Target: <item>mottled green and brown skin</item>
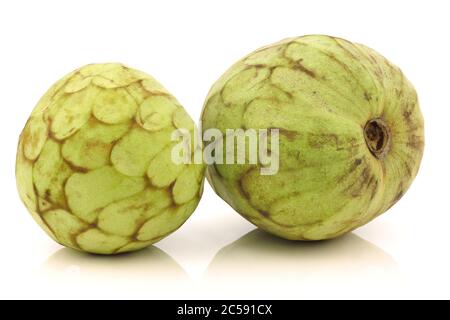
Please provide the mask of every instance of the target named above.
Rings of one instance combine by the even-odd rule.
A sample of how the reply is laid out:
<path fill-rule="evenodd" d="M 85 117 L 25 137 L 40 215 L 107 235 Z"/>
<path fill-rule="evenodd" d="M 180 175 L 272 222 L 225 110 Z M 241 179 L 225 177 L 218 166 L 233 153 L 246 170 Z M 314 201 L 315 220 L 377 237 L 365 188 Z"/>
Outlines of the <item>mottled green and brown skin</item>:
<path fill-rule="evenodd" d="M 171 149 L 176 142 L 171 140 L 171 133 L 178 128 L 187 128 L 193 137 L 196 126 L 175 98 L 153 78 L 143 73 L 119 64 L 92 64 L 72 72 L 54 85 L 42 98 L 33 111 L 20 137 L 17 155 L 16 170 L 17 185 L 21 199 L 36 221 L 54 240 L 67 247 L 98 254 L 113 254 L 141 249 L 161 239 L 181 226 L 196 208 L 202 193 L 204 166 L 193 164 L 176 165 L 171 160 Z"/>
<path fill-rule="evenodd" d="M 313 35 L 288 39 L 255 51 L 232 66 L 212 87 L 207 97 L 201 119 L 203 130 L 218 128 L 224 132 L 228 128 L 280 128 L 280 171 L 275 175 L 261 175 L 258 165 L 213 165 L 208 168 L 208 179 L 217 193 L 237 211 L 254 224 L 269 232 L 284 238 L 299 240 L 318 240 L 336 237 L 363 225 L 390 208 L 406 191 L 417 174 L 424 148 L 423 120 L 414 88 L 399 69 L 370 48 L 341 39 L 319 35 Z"/>

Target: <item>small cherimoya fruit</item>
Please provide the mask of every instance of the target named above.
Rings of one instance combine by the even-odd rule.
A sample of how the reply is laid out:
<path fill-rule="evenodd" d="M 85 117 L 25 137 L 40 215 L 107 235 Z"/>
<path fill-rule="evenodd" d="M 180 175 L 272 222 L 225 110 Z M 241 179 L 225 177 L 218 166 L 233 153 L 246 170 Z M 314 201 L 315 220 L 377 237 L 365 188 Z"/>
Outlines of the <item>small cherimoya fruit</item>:
<path fill-rule="evenodd" d="M 365 224 L 387 210 L 401 198 L 417 174 L 423 153 L 424 143 L 423 121 L 415 90 L 399 68 L 368 47 L 330 36 L 313 35 L 283 40 L 255 51 L 232 66 L 212 87 L 206 99 L 202 116 L 202 131 L 215 127 L 223 132 L 227 129 L 279 129 L 279 171 L 273 175 L 260 174 L 261 164 L 215 164 L 208 167 L 208 178 L 215 191 L 239 213 L 260 228 L 284 238 L 299 240 L 316 240 L 334 238 Z"/>
<path fill-rule="evenodd" d="M 171 150 L 175 143 L 171 138 L 171 133 L 179 127 L 194 136 L 195 125 L 178 101 L 153 78 L 139 71 L 117 64 L 91 64 L 83 67 L 71 73 L 52 86 L 35 107 L 19 139 L 16 164 L 17 185 L 21 199 L 38 224 L 56 241 L 65 246 L 84 251 L 101 254 L 111 254 L 137 250 L 145 247 L 163 238 L 181 226 L 196 208 L 202 193 L 204 166 L 197 164 L 175 164 L 171 159 Z"/>

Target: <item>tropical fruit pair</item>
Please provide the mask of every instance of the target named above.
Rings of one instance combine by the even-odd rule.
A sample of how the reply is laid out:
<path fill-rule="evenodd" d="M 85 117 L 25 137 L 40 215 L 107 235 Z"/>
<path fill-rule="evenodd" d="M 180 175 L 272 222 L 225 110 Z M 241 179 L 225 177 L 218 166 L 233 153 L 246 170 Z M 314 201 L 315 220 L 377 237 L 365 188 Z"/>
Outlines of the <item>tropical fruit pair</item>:
<path fill-rule="evenodd" d="M 227 130 L 277 129 L 277 139 L 267 142 L 268 151 L 278 162 L 277 172 L 262 175 L 263 162 L 211 163 L 206 176 L 216 192 L 240 214 L 264 230 L 284 238 L 296 240 L 318 240 L 336 237 L 363 225 L 388 209 L 405 193 L 418 171 L 424 147 L 423 122 L 415 90 L 399 69 L 373 50 L 338 38 L 317 35 L 287 39 L 255 51 L 232 66 L 212 87 L 206 99 L 201 119 L 202 133 L 212 129 L 224 134 L 224 138 L 203 142 L 206 147 L 224 146 L 226 140 L 235 138 L 226 135 Z M 20 197 L 35 220 L 54 240 L 68 247 L 97 254 L 113 254 L 136 250 L 151 245 L 180 227 L 194 211 L 201 197 L 206 165 L 194 160 L 202 150 L 195 124 L 177 100 L 151 76 L 119 64 L 93 64 L 76 70 L 54 84 L 37 104 L 20 136 L 16 164 L 16 176 Z M 179 141 L 175 136 L 189 140 L 179 155 Z M 244 161 L 254 156 L 246 148 Z M 178 155 L 186 161 L 173 161 Z"/>

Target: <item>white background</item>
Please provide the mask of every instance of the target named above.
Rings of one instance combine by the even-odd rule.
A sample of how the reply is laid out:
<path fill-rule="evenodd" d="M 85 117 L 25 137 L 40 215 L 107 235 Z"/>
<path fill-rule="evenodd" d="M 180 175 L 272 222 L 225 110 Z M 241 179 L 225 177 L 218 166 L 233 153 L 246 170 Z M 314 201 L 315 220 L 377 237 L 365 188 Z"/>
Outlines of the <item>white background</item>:
<path fill-rule="evenodd" d="M 450 227 L 449 192 L 450 88 L 449 1 L 443 1 L 219 1 L 17 1 L 0 1 L 0 102 L 1 106 L 0 193 L 0 298 L 364 298 L 450 298 Z M 87 63 L 118 61 L 151 74 L 173 93 L 195 119 L 199 118 L 204 99 L 211 84 L 236 60 L 259 47 L 287 37 L 312 33 L 331 34 L 370 46 L 401 67 L 418 91 L 426 123 L 426 149 L 419 175 L 403 199 L 384 215 L 349 235 L 334 241 L 304 244 L 279 240 L 258 231 L 229 207 L 207 186 L 198 209 L 183 227 L 151 248 L 134 254 L 111 257 L 84 255 L 62 248 L 45 235 L 28 214 L 20 201 L 15 187 L 14 166 L 18 136 L 34 105 L 51 84 L 70 71 Z"/>

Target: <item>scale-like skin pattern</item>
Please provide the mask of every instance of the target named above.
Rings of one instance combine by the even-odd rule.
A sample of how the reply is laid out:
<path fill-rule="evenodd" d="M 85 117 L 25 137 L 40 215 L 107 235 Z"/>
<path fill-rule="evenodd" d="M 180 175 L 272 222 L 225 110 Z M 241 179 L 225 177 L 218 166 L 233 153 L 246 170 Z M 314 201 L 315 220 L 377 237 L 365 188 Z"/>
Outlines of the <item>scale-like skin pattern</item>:
<path fill-rule="evenodd" d="M 196 208 L 203 190 L 204 166 L 195 164 L 174 164 L 171 159 L 172 147 L 179 142 L 171 140 L 172 131 L 181 128 L 188 129 L 193 140 L 196 125 L 175 98 L 153 78 L 143 73 L 119 64 L 93 64 L 74 71 L 59 81 L 44 95 L 35 108 L 20 136 L 17 154 L 16 169 L 17 185 L 21 199 L 33 217 L 49 236 L 62 245 L 83 251 L 100 254 L 113 254 L 141 249 L 163 238 L 181 226 Z M 191 145 L 191 158 L 199 149 L 199 145 Z"/>
<path fill-rule="evenodd" d="M 260 175 L 260 165 L 229 165 L 216 164 L 208 167 L 208 178 L 216 192 L 237 211 L 254 224 L 271 233 L 288 239 L 303 240 L 316 240 L 332 238 L 348 232 L 368 222 L 391 207 L 407 190 L 417 173 L 422 158 L 424 143 L 423 120 L 414 88 L 398 68 L 374 51 L 364 46 L 329 36 L 312 35 L 284 40 L 251 53 L 231 67 L 212 87 L 207 97 L 202 116 L 202 131 L 218 127 L 224 134 L 226 129 L 278 128 L 280 132 L 280 171 L 275 175 Z M 366 125 L 371 120 L 384 124 L 384 139 L 379 139 L 380 131 L 365 131 Z M 378 157 L 370 150 L 369 146 L 379 150 Z M 375 140 L 367 140 L 366 135 Z"/>

